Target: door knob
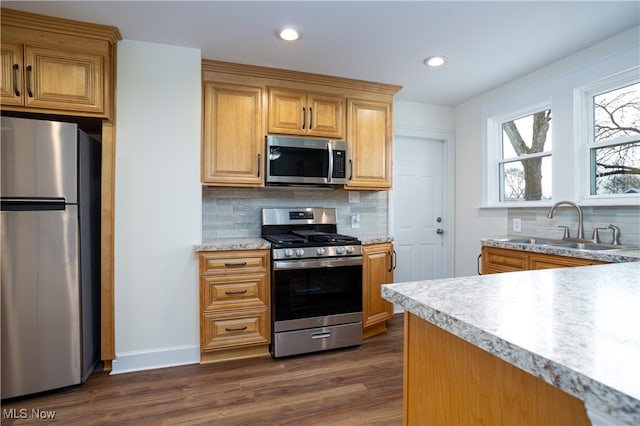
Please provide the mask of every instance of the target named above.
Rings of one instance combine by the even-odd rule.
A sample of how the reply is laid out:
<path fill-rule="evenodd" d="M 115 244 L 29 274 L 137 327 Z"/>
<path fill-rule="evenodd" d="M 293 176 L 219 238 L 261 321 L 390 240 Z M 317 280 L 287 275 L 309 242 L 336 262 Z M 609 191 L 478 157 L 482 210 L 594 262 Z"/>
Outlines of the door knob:
<path fill-rule="evenodd" d="M 443 234 L 444 232 L 445 231 L 441 228 L 438 228 L 436 231 L 437 234 Z"/>

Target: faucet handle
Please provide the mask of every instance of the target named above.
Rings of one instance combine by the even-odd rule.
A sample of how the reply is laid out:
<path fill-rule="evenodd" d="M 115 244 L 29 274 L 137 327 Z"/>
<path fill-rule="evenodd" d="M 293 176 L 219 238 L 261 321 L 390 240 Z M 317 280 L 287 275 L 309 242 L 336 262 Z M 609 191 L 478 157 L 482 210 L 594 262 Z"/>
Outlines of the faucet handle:
<path fill-rule="evenodd" d="M 617 245 L 621 244 L 620 243 L 620 239 L 621 231 L 619 227 L 611 224 L 608 227 L 609 230 L 610 228 L 613 232 L 612 240 L 612 244 Z"/>
<path fill-rule="evenodd" d="M 567 239 L 571 238 L 569 228 L 568 226 L 558 226 L 558 227 L 563 229 L 563 235 L 562 239 Z"/>
<path fill-rule="evenodd" d="M 600 240 L 599 230 L 607 230 L 610 228 L 599 228 L 597 227 L 593 229 L 593 230 L 592 238 L 593 242 L 598 243 L 602 242 Z"/>

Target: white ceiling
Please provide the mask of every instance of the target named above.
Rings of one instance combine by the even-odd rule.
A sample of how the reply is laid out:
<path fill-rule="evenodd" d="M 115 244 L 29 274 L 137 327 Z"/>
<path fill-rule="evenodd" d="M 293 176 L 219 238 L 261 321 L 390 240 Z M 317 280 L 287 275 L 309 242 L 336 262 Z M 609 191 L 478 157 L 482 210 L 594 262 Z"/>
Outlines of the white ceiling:
<path fill-rule="evenodd" d="M 412 1 L 283 1 L 67 1 L 3 1 L 1 6 L 49 15 L 117 26 L 124 39 L 153 42 L 202 49 L 202 58 L 303 71 L 394 84 L 404 86 L 395 99 L 453 106 L 635 26 L 640 23 L 640 1 Z M 275 30 L 287 24 L 297 26 L 304 36 L 298 44 L 285 44 L 275 39 Z M 422 63 L 423 59 L 434 54 L 446 55 L 448 62 L 442 69 L 427 69 Z"/>

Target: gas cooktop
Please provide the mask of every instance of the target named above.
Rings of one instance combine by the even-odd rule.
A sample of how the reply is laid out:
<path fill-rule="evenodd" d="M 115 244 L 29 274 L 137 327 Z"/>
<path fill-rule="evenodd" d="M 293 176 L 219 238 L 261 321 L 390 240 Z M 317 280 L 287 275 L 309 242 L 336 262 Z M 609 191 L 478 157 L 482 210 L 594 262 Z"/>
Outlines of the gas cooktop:
<path fill-rule="evenodd" d="M 322 257 L 356 256 L 361 254 L 361 241 L 356 237 L 337 233 L 337 216 L 335 208 L 291 208 L 287 209 L 262 209 L 262 238 L 272 243 L 272 254 L 274 259 L 281 258 L 299 258 Z"/>
<path fill-rule="evenodd" d="M 299 247 L 325 245 L 360 245 L 361 243 L 356 237 L 330 232 L 324 232 L 309 230 L 302 230 L 298 231 L 292 231 L 288 233 L 278 234 L 264 235 L 263 238 L 274 244 L 284 247 Z"/>

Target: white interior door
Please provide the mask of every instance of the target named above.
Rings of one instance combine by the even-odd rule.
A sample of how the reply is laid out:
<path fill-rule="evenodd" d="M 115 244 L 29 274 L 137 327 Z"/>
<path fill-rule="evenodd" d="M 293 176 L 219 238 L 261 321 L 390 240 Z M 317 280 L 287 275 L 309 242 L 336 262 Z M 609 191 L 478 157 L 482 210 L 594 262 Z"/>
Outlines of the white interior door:
<path fill-rule="evenodd" d="M 447 226 L 444 216 L 444 191 L 443 187 L 444 177 L 444 145 L 443 141 L 407 136 L 394 136 L 394 173 L 392 205 L 393 211 L 393 229 L 394 245 L 397 255 L 397 268 L 394 274 L 394 282 L 401 282 L 441 278 L 445 275 L 444 258 L 444 236 Z"/>

